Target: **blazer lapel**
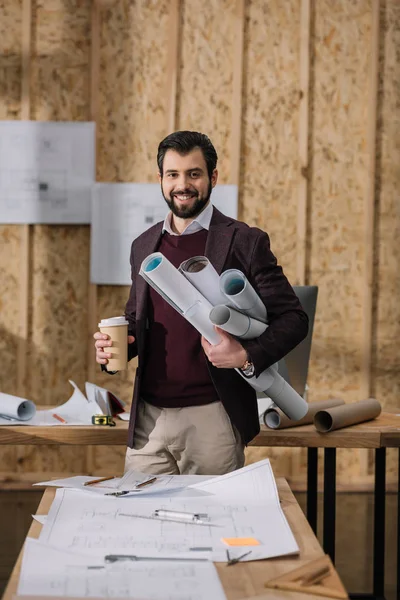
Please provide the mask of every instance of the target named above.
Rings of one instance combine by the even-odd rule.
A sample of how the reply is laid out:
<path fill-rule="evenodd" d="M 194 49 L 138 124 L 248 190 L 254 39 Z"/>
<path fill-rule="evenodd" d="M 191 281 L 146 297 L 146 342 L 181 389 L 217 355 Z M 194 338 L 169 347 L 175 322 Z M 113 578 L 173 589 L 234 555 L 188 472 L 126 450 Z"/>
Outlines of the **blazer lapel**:
<path fill-rule="evenodd" d="M 206 244 L 205 255 L 210 261 L 219 275 L 221 273 L 227 258 L 236 229 L 234 220 L 224 215 L 214 207 Z"/>
<path fill-rule="evenodd" d="M 162 222 L 158 226 L 150 229 L 144 237 L 139 247 L 135 248 L 135 265 L 137 270 L 136 285 L 136 320 L 144 318 L 147 304 L 146 301 L 147 300 L 148 286 L 147 282 L 139 274 L 140 267 L 144 259 L 156 250 L 162 233 Z"/>

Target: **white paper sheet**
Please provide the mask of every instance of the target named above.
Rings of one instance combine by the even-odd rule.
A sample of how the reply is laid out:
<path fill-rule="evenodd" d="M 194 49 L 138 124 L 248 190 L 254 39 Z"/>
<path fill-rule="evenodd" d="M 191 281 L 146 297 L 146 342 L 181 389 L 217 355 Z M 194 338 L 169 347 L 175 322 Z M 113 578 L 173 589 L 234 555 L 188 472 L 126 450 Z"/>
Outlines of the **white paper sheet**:
<path fill-rule="evenodd" d="M 36 514 L 31 516 L 33 517 L 32 518 L 38 522 L 43 525 L 45 522 L 47 518 L 47 515 L 40 515 Z"/>
<path fill-rule="evenodd" d="M 67 552 L 44 545 L 36 540 L 28 539 L 26 543 L 18 589 L 18 595 L 86 597 L 127 598 L 134 600 L 224 600 L 225 596 L 214 565 L 206 561 L 166 561 L 154 560 L 117 562 L 107 565 L 100 559 Z"/>
<path fill-rule="evenodd" d="M 108 490 L 108 491 L 118 489 L 121 479 L 118 477 L 99 483 L 94 486 L 85 486 L 84 483 L 101 478 L 103 476 L 100 475 L 96 476 L 75 476 L 34 483 L 33 486 L 37 486 L 56 487 L 87 490 L 98 488 L 102 488 Z"/>
<path fill-rule="evenodd" d="M 82 122 L 1 121 L 0 125 L 0 223 L 90 223 L 91 189 L 95 179 L 95 124 Z"/>
<path fill-rule="evenodd" d="M 127 548 L 136 555 L 169 556 L 179 554 L 183 557 L 208 557 L 215 561 L 226 561 L 226 546 L 221 538 L 243 538 L 254 537 L 260 544 L 256 546 L 238 546 L 232 549 L 233 555 L 251 549 L 251 554 L 244 560 L 254 560 L 298 552 L 298 547 L 280 506 L 275 483 L 268 461 L 264 461 L 258 466 L 254 464 L 233 473 L 196 484 L 189 489 L 215 495 L 182 498 L 174 496 L 123 496 L 119 498 L 99 496 L 68 489 L 58 489 L 47 520 L 40 537 L 41 541 L 67 550 L 98 556 L 110 553 L 123 554 Z M 209 523 L 200 526 L 192 523 L 160 520 L 153 516 L 156 509 L 166 509 L 194 513 L 206 513 L 209 517 Z"/>
<path fill-rule="evenodd" d="M 159 184 L 129 183 L 98 183 L 94 186 L 92 202 L 91 253 L 91 282 L 99 284 L 131 285 L 129 257 L 132 241 L 147 229 L 165 218 L 168 208 L 162 196 Z M 215 206 L 228 216 L 237 218 L 238 191 L 235 185 L 217 185 L 212 192 L 212 201 Z"/>
<path fill-rule="evenodd" d="M 100 409 L 94 399 L 88 400 L 73 381 L 69 379 L 69 382 L 75 390 L 67 402 L 61 405 L 51 409 L 42 410 L 36 411 L 36 414 L 28 420 L 23 421 L 15 419 L 5 419 L 0 416 L 0 426 L 20 425 L 41 426 L 57 426 L 80 425 L 86 425 L 91 424 L 91 417 L 95 414 L 102 414 Z M 62 421 L 53 415 L 61 416 Z"/>

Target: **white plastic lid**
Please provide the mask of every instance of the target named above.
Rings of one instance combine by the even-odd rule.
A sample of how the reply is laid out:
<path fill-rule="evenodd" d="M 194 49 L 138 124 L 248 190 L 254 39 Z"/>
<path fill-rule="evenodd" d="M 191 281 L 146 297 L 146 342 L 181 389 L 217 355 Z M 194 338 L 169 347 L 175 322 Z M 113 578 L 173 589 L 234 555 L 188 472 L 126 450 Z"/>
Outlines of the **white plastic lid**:
<path fill-rule="evenodd" d="M 119 317 L 115 317 L 106 319 L 102 319 L 100 323 L 97 325 L 101 328 L 103 327 L 122 326 L 127 325 L 129 324 L 125 317 L 123 316 L 117 316 Z"/>

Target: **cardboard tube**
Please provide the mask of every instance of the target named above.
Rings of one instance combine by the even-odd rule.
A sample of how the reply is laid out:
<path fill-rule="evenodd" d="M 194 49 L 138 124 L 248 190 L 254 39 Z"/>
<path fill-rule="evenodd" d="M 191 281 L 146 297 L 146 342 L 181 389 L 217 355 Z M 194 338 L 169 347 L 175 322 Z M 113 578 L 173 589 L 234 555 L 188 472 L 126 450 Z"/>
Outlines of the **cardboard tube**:
<path fill-rule="evenodd" d="M 313 423 L 314 415 L 319 411 L 341 405 L 345 404 L 343 399 L 331 399 L 323 401 L 319 401 L 308 404 L 308 410 L 306 415 L 301 419 L 297 421 L 290 419 L 283 413 L 281 409 L 276 406 L 269 407 L 264 414 L 263 419 L 266 426 L 272 429 L 280 429 L 310 424 Z"/>
<path fill-rule="evenodd" d="M 314 417 L 314 424 L 318 432 L 324 433 L 332 431 L 352 425 L 364 422 L 378 417 L 381 412 L 381 405 L 374 397 L 361 401 L 317 412 Z"/>

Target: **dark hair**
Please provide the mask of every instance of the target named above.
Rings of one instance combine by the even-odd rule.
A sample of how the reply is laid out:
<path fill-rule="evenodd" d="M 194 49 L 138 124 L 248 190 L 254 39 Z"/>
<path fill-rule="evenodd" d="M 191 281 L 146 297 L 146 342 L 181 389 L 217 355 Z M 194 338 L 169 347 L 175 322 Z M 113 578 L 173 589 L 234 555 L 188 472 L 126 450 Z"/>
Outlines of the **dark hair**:
<path fill-rule="evenodd" d="M 218 157 L 214 147 L 207 135 L 198 132 L 188 131 L 177 131 L 169 135 L 161 141 L 158 147 L 157 162 L 160 174 L 163 175 L 163 163 L 166 152 L 171 149 L 182 155 L 186 155 L 196 148 L 201 149 L 207 166 L 208 173 L 210 180 L 217 163 Z"/>

